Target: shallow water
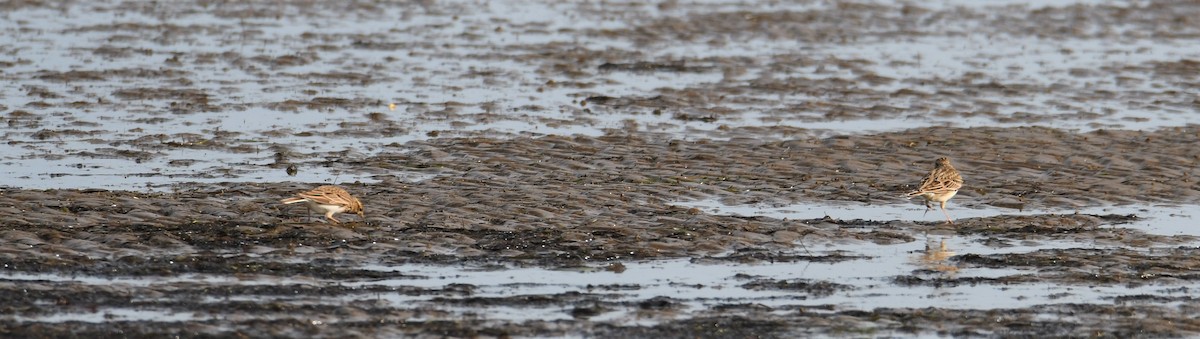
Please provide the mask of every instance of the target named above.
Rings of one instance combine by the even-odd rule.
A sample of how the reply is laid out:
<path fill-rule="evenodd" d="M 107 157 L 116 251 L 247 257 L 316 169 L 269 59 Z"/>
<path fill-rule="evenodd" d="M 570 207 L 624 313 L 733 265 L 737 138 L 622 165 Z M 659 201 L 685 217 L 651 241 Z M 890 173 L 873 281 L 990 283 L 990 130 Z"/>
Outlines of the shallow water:
<path fill-rule="evenodd" d="M 692 258 L 623 263 L 625 271 L 618 273 L 595 267 L 556 269 L 526 267 L 411 265 L 394 266 L 366 265 L 358 269 L 386 272 L 399 272 L 414 277 L 400 279 L 334 280 L 264 276 L 218 276 L 192 275 L 175 277 L 115 278 L 8 273 L 0 277 L 9 283 L 26 281 L 126 289 L 169 289 L 173 286 L 206 285 L 216 289 L 228 286 L 336 286 L 367 291 L 334 296 L 252 296 L 215 297 L 201 303 L 219 303 L 240 300 L 300 305 L 321 304 L 334 305 L 366 300 L 381 307 L 438 309 L 458 315 L 517 322 L 541 319 L 570 319 L 569 309 L 560 304 L 515 306 L 510 305 L 446 307 L 447 299 L 512 298 L 582 293 L 605 302 L 639 302 L 662 296 L 681 301 L 684 307 L 665 314 L 639 315 L 637 306 L 614 309 L 593 319 L 597 321 L 626 319 L 645 324 L 697 314 L 717 305 L 753 304 L 784 310 L 791 306 L 833 306 L 827 311 L 868 310 L 876 308 L 931 307 L 986 310 L 1029 307 L 1037 305 L 1086 303 L 1109 304 L 1118 296 L 1186 296 L 1188 290 L 1200 288 L 1200 282 L 1177 284 L 1101 285 L 1067 285 L 1051 283 L 973 283 L 942 287 L 895 286 L 892 279 L 917 273 L 923 276 L 944 276 L 967 280 L 974 278 L 998 278 L 1038 273 L 1017 269 L 957 268 L 950 259 L 953 255 L 1015 253 L 1054 248 L 1106 248 L 1088 243 L 1042 243 L 1035 246 L 992 248 L 979 246 L 980 237 L 930 236 L 927 244 L 916 242 L 882 246 L 870 243 L 832 244 L 806 244 L 807 254 L 851 253 L 865 258 L 834 263 L 800 262 L 714 264 L 693 262 Z M 150 309 L 104 308 L 90 313 L 55 313 L 42 316 L 15 316 L 18 321 L 55 322 L 73 321 L 94 322 L 117 320 L 168 322 L 202 320 L 216 316 Z M 743 285 L 751 281 L 762 280 L 829 282 L 847 285 L 846 290 L 826 295 L 813 295 L 798 291 L 749 289 Z M 470 295 L 413 295 L 403 292 L 379 292 L 378 288 L 407 288 L 440 289 L 463 284 L 474 286 Z M 337 322 L 336 316 L 320 320 L 329 323 Z M 943 239 L 946 248 L 938 248 Z"/>
<path fill-rule="evenodd" d="M 10 291 L 6 320 L 25 325 L 28 336 L 99 335 L 121 320 L 124 334 L 176 335 L 175 322 L 200 326 L 186 332 L 226 336 L 504 336 L 697 337 L 724 320 L 731 336 L 971 336 L 1194 335 L 1192 253 L 1196 248 L 1194 173 L 1196 124 L 1195 78 L 1200 31 L 1187 20 L 1200 14 L 1196 4 L 1085 0 L 749 3 L 734 1 L 560 3 L 508 0 L 452 2 L 193 3 L 108 1 L 4 4 L 0 31 L 0 112 L 6 143 L 0 144 L 3 210 L 0 286 Z M 277 207 L 279 197 L 316 183 L 345 183 L 368 201 L 369 218 L 352 229 L 302 221 Z M 888 195 L 908 188 L 932 154 L 950 154 L 970 175 L 970 190 L 949 204 L 959 227 L 937 227 L 942 213 Z M 1110 314 L 1155 315 L 1172 325 L 1130 325 Z M 721 201 L 770 202 L 730 206 Z"/>
<path fill-rule="evenodd" d="M 938 206 L 927 212 L 924 206 L 919 203 L 920 199 L 914 199 L 911 204 L 870 204 L 851 202 L 829 203 L 815 203 L 809 202 L 788 206 L 746 205 L 726 205 L 712 199 L 674 203 L 674 205 L 689 208 L 698 208 L 708 213 L 724 215 L 761 216 L 782 219 L 814 219 L 826 217 L 837 219 L 894 220 L 906 220 L 930 222 L 945 219 Z M 1193 215 L 1200 213 L 1200 205 L 1175 204 L 1102 206 L 1071 209 L 1029 209 L 1023 210 L 999 208 L 987 206 L 963 207 L 956 204 L 971 202 L 967 201 L 951 200 L 947 210 L 954 219 L 982 218 L 1006 215 L 1054 215 L 1087 214 L 1102 215 L 1109 214 L 1138 216 L 1140 221 L 1120 226 L 1151 234 L 1168 236 L 1179 235 L 1196 235 L 1199 226 Z"/>
<path fill-rule="evenodd" d="M 477 5 L 395 6 L 350 11 L 357 25 L 341 26 L 342 18 L 317 10 L 261 4 L 217 5 L 214 13 L 186 10 L 189 5 L 89 3 L 50 9 L 31 6 L 14 8 L 0 25 L 10 58 L 3 77 L 17 84 L 0 90 L 10 109 L 34 113 L 9 127 L 1 171 L 12 179 L 4 185 L 32 188 L 98 188 L 142 190 L 184 180 L 212 181 L 199 173 L 228 172 L 217 180 L 258 182 L 371 181 L 365 174 L 307 165 L 293 178 L 278 168 L 266 168 L 277 146 L 308 154 L 348 151 L 351 158 L 369 157 L 407 141 L 481 133 L 489 135 L 601 135 L 612 129 L 664 133 L 683 139 L 739 137 L 737 127 L 796 127 L 818 136 L 884 132 L 931 126 L 1043 126 L 1082 131 L 1104 128 L 1150 129 L 1194 123 L 1186 83 L 1146 73 L 1146 66 L 1194 58 L 1195 38 L 1109 40 L 1013 34 L 972 33 L 955 18 L 921 28 L 919 36 L 896 39 L 868 35 L 851 40 L 813 42 L 753 34 L 737 40 L 683 40 L 646 44 L 630 37 L 597 34 L 704 12 L 747 10 L 742 3 L 714 1 L 682 6 L 647 6 L 622 2 L 606 9 L 583 4 L 546 5 L 538 2 L 504 1 Z M 549 61 L 531 55 L 562 52 L 559 47 L 577 45 L 591 50 L 630 51 L 635 61 L 683 62 L 712 70 L 695 72 L 607 72 L 586 68 L 568 78 L 547 70 Z M 586 97 L 644 98 L 695 93 L 721 96 L 719 101 L 706 100 L 679 108 L 630 106 L 580 105 Z M 862 92 L 843 99 L 810 90 L 784 93 L 752 90 L 755 83 L 791 79 L 795 81 L 846 81 Z M 989 82 L 1008 86 L 1030 86 L 1036 90 L 1017 97 L 981 92 L 966 96 L 893 96 L 900 90 L 922 93 L 952 92 Z M 1019 12 L 1039 7 L 1054 8 L 1075 3 L 983 5 L 949 1 L 927 4 L 929 10 Z M 183 136 L 220 142 L 227 147 L 192 146 L 185 149 L 149 149 L 127 141 L 157 134 L 165 141 L 187 142 Z M 140 91 L 157 88 L 196 92 L 124 100 L 115 94 L 130 88 Z M 772 4 L 761 11 L 832 11 L 829 3 Z M 841 105 L 859 110 L 881 105 L 898 108 L 895 113 L 837 114 Z M 361 138 L 346 130 L 369 125 L 391 130 Z M 103 148 L 150 153 L 133 157 L 87 153 Z M 39 140 L 43 131 L 82 130 L 86 135 L 62 134 Z M 600 53 L 588 66 L 626 61 Z M 311 104 L 314 97 L 348 99 L 342 104 Z M 788 53 L 803 55 L 801 66 L 781 62 Z M 860 80 L 864 74 L 896 80 L 874 83 Z M 269 16 L 237 16 L 238 11 L 277 13 Z M 934 114 L 944 110 L 975 112 L 966 116 Z M 95 77 L 59 76 L 71 72 L 95 72 Z M 680 116 L 715 117 L 716 121 L 693 121 Z M 1078 99 L 1097 91 L 1117 94 Z M 1117 36 L 1137 27 L 1114 27 Z M 785 135 L 760 134 L 758 138 L 789 138 Z M 812 104 L 834 105 L 833 112 Z M 233 140 L 216 134 L 234 133 Z M 946 83 L 967 77 L 966 83 Z"/>

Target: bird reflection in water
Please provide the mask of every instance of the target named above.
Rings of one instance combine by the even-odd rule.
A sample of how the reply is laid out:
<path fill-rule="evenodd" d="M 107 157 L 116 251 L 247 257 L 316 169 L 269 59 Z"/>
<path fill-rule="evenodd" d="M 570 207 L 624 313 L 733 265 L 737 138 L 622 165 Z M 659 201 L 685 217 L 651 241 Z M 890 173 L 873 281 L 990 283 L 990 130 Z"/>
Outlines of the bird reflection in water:
<path fill-rule="evenodd" d="M 924 268 L 933 271 L 937 271 L 945 273 L 957 273 L 958 267 L 951 263 L 947 260 L 957 253 L 947 248 L 945 239 L 942 239 L 937 245 L 930 241 L 926 241 L 925 246 L 925 250 L 916 257 L 916 261 Z"/>

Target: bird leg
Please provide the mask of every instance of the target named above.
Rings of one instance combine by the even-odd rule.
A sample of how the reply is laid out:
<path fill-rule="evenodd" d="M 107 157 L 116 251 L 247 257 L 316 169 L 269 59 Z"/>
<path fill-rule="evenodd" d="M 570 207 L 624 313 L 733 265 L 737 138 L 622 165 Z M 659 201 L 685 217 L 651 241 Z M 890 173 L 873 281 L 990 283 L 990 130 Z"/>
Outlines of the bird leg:
<path fill-rule="evenodd" d="M 946 202 L 941 202 L 941 208 L 946 217 L 947 223 L 949 224 L 953 224 L 953 222 L 947 211 L 945 207 Z"/>
<path fill-rule="evenodd" d="M 331 211 L 325 214 L 326 217 L 335 224 L 340 224 L 340 221 L 336 220 L 333 215 L 334 213 L 335 212 Z"/>
<path fill-rule="evenodd" d="M 931 201 L 926 199 L 925 204 L 927 208 L 923 214 L 923 217 L 927 215 L 927 214 L 932 208 Z"/>

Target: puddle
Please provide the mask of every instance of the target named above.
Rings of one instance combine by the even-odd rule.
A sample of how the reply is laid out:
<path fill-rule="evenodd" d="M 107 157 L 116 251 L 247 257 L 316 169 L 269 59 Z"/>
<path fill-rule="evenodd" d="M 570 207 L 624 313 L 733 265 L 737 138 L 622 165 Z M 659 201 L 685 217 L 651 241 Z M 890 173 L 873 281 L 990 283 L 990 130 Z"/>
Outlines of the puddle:
<path fill-rule="evenodd" d="M 58 313 L 40 317 L 12 316 L 14 320 L 21 322 L 36 322 L 59 323 L 75 322 L 94 323 L 104 323 L 118 321 L 145 321 L 166 322 L 203 321 L 211 317 L 200 317 L 190 312 L 183 312 L 177 313 L 164 311 L 121 308 L 105 308 L 100 311 L 84 313 Z"/>
<path fill-rule="evenodd" d="M 867 204 L 851 202 L 839 203 L 804 203 L 788 206 L 744 205 L 725 205 L 714 199 L 673 203 L 674 205 L 689 208 L 697 208 L 709 213 L 721 215 L 760 216 L 782 219 L 816 219 L 826 217 L 837 219 L 894 220 L 906 220 L 924 222 L 945 220 L 938 206 L 926 213 L 924 206 L 917 203 L 919 199 L 912 200 L 913 204 L 904 205 L 890 204 Z M 1193 215 L 1200 213 L 1200 205 L 1133 205 L 1090 207 L 1069 210 L 1059 209 L 1031 209 L 1023 210 L 992 208 L 974 208 L 957 205 L 955 200 L 948 204 L 948 211 L 953 218 L 958 219 L 991 217 L 1003 215 L 1054 215 L 1087 214 L 1104 215 L 1108 214 L 1125 215 L 1136 215 L 1139 220 L 1119 227 L 1136 229 L 1150 234 L 1167 236 L 1182 235 L 1200 235 Z"/>

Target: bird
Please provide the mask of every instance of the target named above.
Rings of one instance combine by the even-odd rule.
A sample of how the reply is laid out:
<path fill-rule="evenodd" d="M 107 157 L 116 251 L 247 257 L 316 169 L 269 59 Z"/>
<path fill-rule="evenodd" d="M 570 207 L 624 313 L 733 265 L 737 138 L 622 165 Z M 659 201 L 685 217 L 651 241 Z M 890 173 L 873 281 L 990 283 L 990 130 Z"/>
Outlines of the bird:
<path fill-rule="evenodd" d="M 948 224 L 954 224 L 946 210 L 946 202 L 957 194 L 958 190 L 962 188 L 964 182 L 960 173 L 951 165 L 949 157 L 940 157 L 935 161 L 935 165 L 933 169 L 921 182 L 917 190 L 911 192 L 906 195 L 909 199 L 919 196 L 925 199 L 926 211 L 926 215 L 932 208 L 932 202 L 939 202 Z"/>
<path fill-rule="evenodd" d="M 360 201 L 343 188 L 333 185 L 323 185 L 309 191 L 297 193 L 295 197 L 288 198 L 280 200 L 282 204 L 306 203 L 309 210 L 324 213 L 325 217 L 334 223 L 341 223 L 334 216 L 339 213 L 355 213 L 365 219 L 363 207 Z"/>

